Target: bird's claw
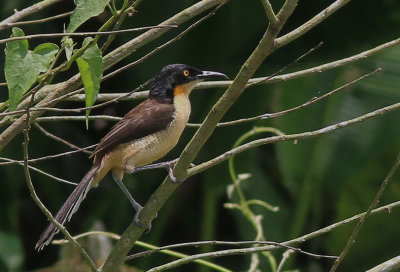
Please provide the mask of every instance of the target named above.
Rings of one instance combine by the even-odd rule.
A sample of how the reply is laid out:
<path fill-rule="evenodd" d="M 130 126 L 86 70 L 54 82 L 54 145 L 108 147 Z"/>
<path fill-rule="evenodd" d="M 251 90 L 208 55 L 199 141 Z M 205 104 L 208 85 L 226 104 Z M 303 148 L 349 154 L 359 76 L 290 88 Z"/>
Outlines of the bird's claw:
<path fill-rule="evenodd" d="M 133 221 L 140 227 L 146 229 L 146 233 L 149 233 L 152 227 L 152 226 L 151 222 L 149 225 L 145 225 L 140 222 L 140 218 L 139 217 L 140 213 L 143 208 L 144 207 L 139 207 L 141 208 L 137 210 L 134 217 Z"/>

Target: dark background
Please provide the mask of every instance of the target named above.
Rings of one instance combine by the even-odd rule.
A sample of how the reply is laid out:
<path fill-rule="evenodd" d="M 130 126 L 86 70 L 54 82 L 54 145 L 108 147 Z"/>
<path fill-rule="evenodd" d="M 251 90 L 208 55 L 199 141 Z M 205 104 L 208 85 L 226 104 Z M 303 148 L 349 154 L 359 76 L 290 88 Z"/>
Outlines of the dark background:
<path fill-rule="evenodd" d="M 247 199 L 260 199 L 281 208 L 279 212 L 274 213 L 252 205 L 254 211 L 263 216 L 264 233 L 267 240 L 284 241 L 318 229 L 366 210 L 395 159 L 400 148 L 399 112 L 392 112 L 365 122 L 322 136 L 297 142 L 288 142 L 264 146 L 243 153 L 235 158 L 236 173 L 251 173 L 252 177 L 241 184 Z M 361 115 L 387 105 L 398 103 L 400 96 L 400 47 L 394 47 L 368 59 L 336 69 L 285 82 L 253 87 L 247 90 L 225 116 L 224 121 L 288 109 L 329 91 L 380 66 L 381 72 L 321 102 L 279 118 L 217 129 L 197 157 L 195 163 L 199 163 L 229 150 L 237 138 L 255 126 L 272 126 L 288 134 L 313 130 Z M 187 63 L 202 69 L 220 71 L 233 78 L 258 42 L 265 30 L 267 21 L 260 1 L 230 1 L 210 19 L 170 46 L 140 64 L 102 83 L 101 92 L 105 93 L 130 91 L 149 79 L 165 65 L 171 63 Z M 227 186 L 232 183 L 229 175 L 227 161 L 189 179 L 178 189 L 160 212 L 150 233 L 142 237 L 143 241 L 158 245 L 201 240 L 252 240 L 256 235 L 252 227 L 239 211 L 224 209 L 223 204 L 229 201 L 226 192 Z M 399 37 L 400 21 L 400 3 L 395 0 L 368 1 L 354 0 L 305 35 L 274 53 L 262 64 L 255 76 L 265 76 L 275 72 L 322 41 L 324 45 L 319 50 L 288 69 L 284 73 L 300 70 L 355 54 Z M 34 252 L 34 246 L 47 221 L 30 197 L 21 166 L 0 166 L 0 271 L 7 271 L 10 260 L 16 260 L 15 270 L 29 271 L 53 265 L 59 258 L 59 246 L 50 246 L 40 253 Z M 353 248 L 337 271 L 363 271 L 400 254 L 399 210 L 395 209 L 389 213 L 383 213 L 369 218 L 360 233 Z M 92 190 L 78 212 L 67 226 L 72 235 L 88 231 L 95 222 L 101 222 L 105 230 L 121 234 L 132 219 L 134 211 L 109 175 L 97 190 Z M 47 130 L 82 147 L 96 143 L 112 127 L 112 122 L 92 121 L 87 132 L 84 122 L 65 121 L 56 123 L 41 123 Z M 142 1 L 133 17 L 126 19 L 123 28 L 129 28 L 157 24 L 197 1 Z M 84 153 L 34 164 L 38 168 L 71 181 L 78 182 L 92 164 Z M 72 186 L 56 182 L 35 172 L 30 172 L 40 199 L 55 213 L 72 190 Z M 339 255 L 355 225 L 348 225 L 306 242 L 301 247 L 314 253 Z M 163 169 L 124 176 L 124 182 L 139 202 L 144 203 L 166 175 Z M 223 93 L 223 88 L 194 91 L 191 96 L 192 112 L 190 123 L 201 123 L 209 109 Z M 333 1 L 300 1 L 281 34 L 285 34 L 310 19 Z M 67 147 L 46 137 L 33 127 L 31 131 L 29 150 L 31 158 L 68 151 Z M 306 271 L 327 271 L 332 262 L 295 254 L 285 268 Z M 118 65 L 134 61 L 171 38 L 190 25 L 192 21 L 138 50 Z M 26 34 L 61 32 L 68 19 L 60 19 L 49 23 L 22 27 Z M 211 260 L 235 271 L 243 271 L 249 267 L 250 256 L 239 256 Z M 121 116 L 139 102 L 134 101 L 108 105 L 91 113 Z M 38 19 L 73 10 L 72 1 L 65 1 L 25 19 Z M 1 151 L 0 156 L 22 160 L 22 134 Z M 386 190 L 380 204 L 394 202 L 400 198 L 399 178 L 396 174 Z M 127 263 L 143 270 L 170 259 L 158 254 Z M 15 8 L 20 10 L 29 4 L 25 0 L 3 1 L 0 20 L 10 16 Z M 176 158 L 196 130 L 187 127 L 177 147 L 164 160 Z M 107 13 L 86 22 L 78 31 L 95 31 L 105 20 Z M 136 34 L 118 35 L 111 49 L 131 40 Z M 206 271 L 202 266 L 191 264 L 183 267 L 181 271 Z M 71 71 L 56 77 L 54 81 L 59 82 L 78 72 L 75 66 Z M 59 42 L 55 39 L 30 41 L 30 49 L 42 42 Z M 61 103 L 59 107 L 84 107 L 83 103 Z M 1 102 L 7 100 L 7 89 L 1 86 L 0 93 Z M 261 271 L 270 269 L 266 259 L 261 257 Z M 271 1 L 276 12 L 283 1 Z M 0 32 L 2 38 L 9 37 L 11 29 Z M 279 263 L 283 251 L 273 251 Z M 2 72 L 0 82 L 5 82 Z M 4 64 L 4 53 L 0 61 Z"/>

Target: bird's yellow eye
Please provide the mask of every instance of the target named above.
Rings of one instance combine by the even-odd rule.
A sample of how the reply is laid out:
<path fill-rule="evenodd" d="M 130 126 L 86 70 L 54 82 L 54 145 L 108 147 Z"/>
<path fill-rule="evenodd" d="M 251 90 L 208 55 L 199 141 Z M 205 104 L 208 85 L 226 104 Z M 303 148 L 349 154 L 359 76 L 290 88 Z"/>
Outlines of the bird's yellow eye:
<path fill-rule="evenodd" d="M 190 73 L 189 70 L 184 70 L 183 73 L 184 76 L 187 77 L 191 74 Z"/>

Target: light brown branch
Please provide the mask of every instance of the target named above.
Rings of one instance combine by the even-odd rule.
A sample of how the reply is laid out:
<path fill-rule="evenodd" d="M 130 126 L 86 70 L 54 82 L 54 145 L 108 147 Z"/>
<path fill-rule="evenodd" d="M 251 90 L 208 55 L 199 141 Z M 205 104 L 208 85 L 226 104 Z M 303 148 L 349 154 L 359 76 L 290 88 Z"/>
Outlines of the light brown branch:
<path fill-rule="evenodd" d="M 268 28 L 257 47 L 243 66 L 231 86 L 213 108 L 208 115 L 202 127 L 198 130 L 196 134 L 183 152 L 174 169 L 175 176 L 179 179 L 185 178 L 187 169 L 191 162 L 210 135 L 224 114 L 244 90 L 246 84 L 263 60 L 271 53 L 273 42 L 276 37 L 297 4 L 297 0 L 287 0 L 278 15 L 278 18 L 281 23 L 280 27 Z M 133 223 L 127 229 L 118 241 L 104 265 L 103 269 L 105 272 L 112 271 L 122 263 L 125 257 L 136 241 L 143 234 L 144 229 Z M 144 224 L 149 224 L 166 201 L 179 185 L 168 180 L 161 185 L 152 195 L 144 207 L 140 214 L 140 221 Z"/>
<path fill-rule="evenodd" d="M 261 145 L 269 144 L 286 141 L 296 141 L 309 138 L 318 136 L 332 132 L 343 128 L 352 125 L 359 123 L 374 117 L 378 117 L 383 115 L 389 112 L 400 109 L 400 102 L 392 105 L 385 107 L 379 109 L 349 120 L 340 122 L 336 124 L 325 127 L 317 130 L 306 132 L 294 134 L 290 134 L 281 136 L 274 136 L 266 138 L 259 139 L 249 142 L 238 147 L 230 150 L 206 162 L 197 165 L 193 167 L 188 170 L 188 176 L 192 176 L 218 164 L 228 159 L 233 156 L 242 152 Z"/>
<path fill-rule="evenodd" d="M 76 149 L 77 151 L 81 151 L 87 154 L 91 154 L 92 152 L 85 150 L 88 148 L 82 148 L 75 145 L 53 134 L 49 132 L 37 123 L 35 121 L 35 126 L 45 135 L 53 139 L 66 145 L 73 149 Z"/>
<path fill-rule="evenodd" d="M 339 257 L 334 263 L 329 272 L 335 272 L 338 267 L 348 253 L 355 242 L 356 237 L 359 231 L 369 215 L 370 215 L 372 210 L 377 206 L 382 195 L 385 189 L 389 182 L 392 178 L 397 170 L 400 166 L 400 153 L 399 153 L 392 167 L 383 181 L 379 189 L 364 215 L 360 219 L 349 238 L 345 247 L 341 253 Z"/>
<path fill-rule="evenodd" d="M 88 263 L 92 271 L 98 271 L 93 261 L 82 246 L 71 236 L 64 226 L 54 219 L 50 212 L 44 205 L 38 197 L 34 188 L 31 178 L 29 170 L 29 164 L 28 147 L 29 141 L 30 119 L 30 107 L 33 102 L 34 94 L 33 92 L 30 103 L 26 109 L 26 117 L 24 133 L 23 150 L 23 156 L 24 160 L 23 165 L 27 186 L 30 192 L 32 198 L 36 204 L 42 211 L 47 217 L 50 221 L 53 224 L 61 231 L 72 244 L 74 246 L 80 251 L 83 257 Z"/>
<path fill-rule="evenodd" d="M 162 28 L 160 29 L 152 29 L 142 34 L 106 55 L 103 59 L 103 69 L 106 70 L 113 66 L 133 52 L 144 45 L 156 39 L 170 30 L 170 28 Z M 70 93 L 74 91 L 81 86 L 81 81 L 79 75 L 76 75 L 62 83 L 47 86 L 41 89 L 35 96 L 35 101 L 41 101 L 36 105 L 41 108 L 42 106 L 51 107 L 57 102 L 59 97 Z M 198 2 L 192 6 L 187 8 L 163 22 L 159 25 L 164 25 L 175 24 L 179 25 L 204 12 L 226 1 L 227 0 L 204 0 Z M 6 129 L 0 134 L 0 151 L 24 128 L 25 114 L 16 120 Z M 45 111 L 34 111 L 31 116 L 31 123 Z"/>
<path fill-rule="evenodd" d="M 69 16 L 73 13 L 73 11 L 69 11 L 71 12 L 68 12 L 45 18 L 41 19 L 25 21 L 14 22 L 12 23 L 6 23 L 7 27 L 11 27 L 23 25 L 29 25 L 34 24 L 43 23 L 57 19 Z"/>
<path fill-rule="evenodd" d="M 15 14 L 11 16 L 0 22 L 0 31 L 9 27 L 8 24 L 11 23 L 16 22 L 21 19 L 25 17 L 43 9 L 61 1 L 63 0 L 44 0 L 42 1 L 37 3 L 20 11 L 15 10 Z"/>
<path fill-rule="evenodd" d="M 85 32 L 63 33 L 56 33 L 36 34 L 28 35 L 8 38 L 6 39 L 2 39 L 0 40 L 0 44 L 3 44 L 19 40 L 28 40 L 40 38 L 56 38 L 69 36 L 72 37 L 78 37 L 95 36 L 112 35 L 116 34 L 134 32 L 143 31 L 151 29 L 162 28 L 173 28 L 178 27 L 175 25 L 160 25 L 156 26 L 151 26 L 134 28 L 128 29 L 108 31 L 92 32 Z"/>
<path fill-rule="evenodd" d="M 68 181 L 69 180 L 62 179 L 48 173 L 38 168 L 28 165 L 29 169 L 31 169 L 37 172 L 55 180 L 59 182 L 60 182 L 72 185 L 77 185 L 76 183 Z M 6 161 L 4 162 L 0 162 L 0 166 L 4 165 L 17 164 L 23 166 L 24 166 L 24 162 L 23 161 L 19 161 L 7 158 L 4 158 L 0 157 L 0 160 Z"/>

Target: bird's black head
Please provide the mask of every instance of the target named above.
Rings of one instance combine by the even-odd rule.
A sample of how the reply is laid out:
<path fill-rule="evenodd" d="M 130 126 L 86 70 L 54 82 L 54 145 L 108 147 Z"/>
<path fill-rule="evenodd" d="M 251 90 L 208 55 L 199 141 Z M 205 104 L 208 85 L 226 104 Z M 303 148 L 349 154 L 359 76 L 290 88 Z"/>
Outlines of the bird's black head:
<path fill-rule="evenodd" d="M 182 64 L 171 64 L 162 68 L 160 72 L 154 77 L 152 87 L 150 91 L 149 98 L 157 99 L 159 101 L 165 103 L 173 103 L 174 96 L 181 94 L 189 94 L 197 82 L 209 79 L 228 79 L 227 75 L 217 72 L 207 71 L 203 71 L 194 67 L 188 65 Z"/>

